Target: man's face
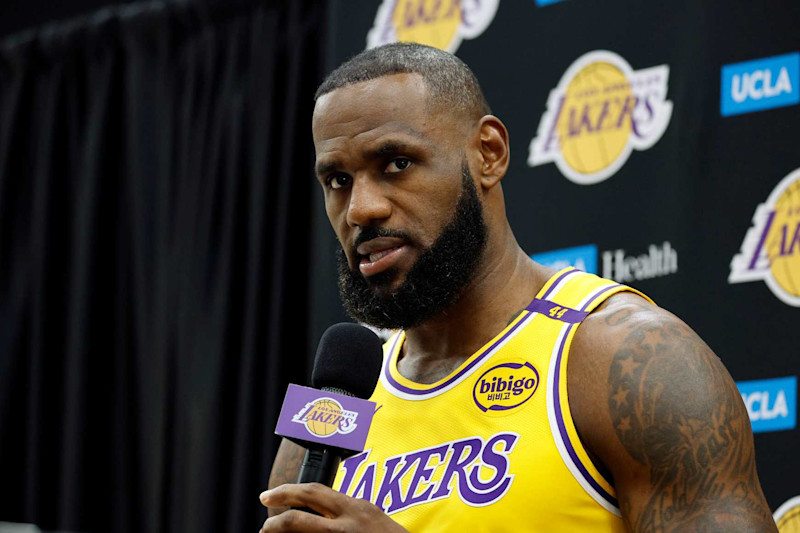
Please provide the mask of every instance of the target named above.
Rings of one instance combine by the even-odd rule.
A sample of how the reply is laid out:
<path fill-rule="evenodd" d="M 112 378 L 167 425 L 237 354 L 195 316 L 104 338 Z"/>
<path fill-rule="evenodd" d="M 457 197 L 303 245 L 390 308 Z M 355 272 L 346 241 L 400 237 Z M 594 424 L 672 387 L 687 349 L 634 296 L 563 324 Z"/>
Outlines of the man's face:
<path fill-rule="evenodd" d="M 338 89 L 320 98 L 315 109 L 313 127 L 317 158 L 317 175 L 325 193 L 326 211 L 344 252 L 340 260 L 340 286 L 345 305 L 354 318 L 383 327 L 411 327 L 431 316 L 453 301 L 467 282 L 483 248 L 485 232 L 480 201 L 464 158 L 465 124 L 449 113 L 432 111 L 427 104 L 425 85 L 417 75 L 397 74 Z"/>

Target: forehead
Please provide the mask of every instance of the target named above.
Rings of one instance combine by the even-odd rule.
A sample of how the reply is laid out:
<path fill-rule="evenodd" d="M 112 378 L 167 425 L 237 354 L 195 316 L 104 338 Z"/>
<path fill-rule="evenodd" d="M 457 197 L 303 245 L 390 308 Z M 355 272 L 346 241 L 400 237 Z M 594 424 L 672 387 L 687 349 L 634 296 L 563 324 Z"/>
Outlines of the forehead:
<path fill-rule="evenodd" d="M 337 143 L 348 141 L 366 141 L 390 134 L 407 135 L 435 139 L 455 123 L 450 114 L 435 109 L 430 103 L 428 88 L 419 74 L 393 74 L 336 89 L 319 98 L 315 107 L 312 124 L 314 140 L 318 155 Z"/>

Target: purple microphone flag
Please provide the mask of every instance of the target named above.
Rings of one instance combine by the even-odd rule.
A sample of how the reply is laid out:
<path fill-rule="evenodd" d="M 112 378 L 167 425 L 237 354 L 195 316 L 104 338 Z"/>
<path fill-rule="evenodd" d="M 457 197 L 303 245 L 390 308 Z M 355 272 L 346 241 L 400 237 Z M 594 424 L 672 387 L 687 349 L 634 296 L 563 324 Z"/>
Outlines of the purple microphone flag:
<path fill-rule="evenodd" d="M 376 409 L 376 403 L 358 398 L 291 384 L 289 384 L 276 428 L 275 433 L 282 436 L 344 449 L 356 452 L 363 451 L 371 422 Z"/>

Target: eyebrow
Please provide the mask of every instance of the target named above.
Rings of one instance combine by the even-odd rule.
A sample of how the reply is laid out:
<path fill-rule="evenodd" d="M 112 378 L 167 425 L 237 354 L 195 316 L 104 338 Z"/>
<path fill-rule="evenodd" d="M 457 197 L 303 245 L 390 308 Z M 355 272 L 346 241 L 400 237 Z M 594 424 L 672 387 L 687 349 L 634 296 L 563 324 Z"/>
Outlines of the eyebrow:
<path fill-rule="evenodd" d="M 371 160 L 384 158 L 389 155 L 419 151 L 419 146 L 398 140 L 386 140 L 376 147 L 363 151 L 361 155 L 364 159 Z M 317 175 L 320 176 L 336 170 L 340 168 L 341 164 L 339 160 L 333 160 L 329 162 L 315 165 L 314 170 Z M 426 148 L 431 149 L 434 145 L 431 141 L 415 130 L 409 128 L 405 131 L 413 136 L 422 145 Z"/>
<path fill-rule="evenodd" d="M 320 175 L 326 174 L 339 168 L 339 162 L 337 161 L 327 163 L 323 164 L 315 164 L 313 171 L 318 176 L 322 176 Z"/>
<path fill-rule="evenodd" d="M 367 159 L 372 159 L 381 158 L 386 156 L 404 152 L 414 151 L 416 149 L 407 143 L 390 140 L 382 143 L 375 148 L 363 151 L 361 156 Z"/>

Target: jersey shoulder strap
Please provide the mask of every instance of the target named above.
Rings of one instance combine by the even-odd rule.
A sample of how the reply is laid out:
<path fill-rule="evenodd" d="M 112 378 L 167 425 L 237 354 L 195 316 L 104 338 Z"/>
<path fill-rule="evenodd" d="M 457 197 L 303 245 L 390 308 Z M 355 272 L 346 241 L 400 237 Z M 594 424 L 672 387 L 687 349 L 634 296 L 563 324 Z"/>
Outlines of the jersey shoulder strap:
<path fill-rule="evenodd" d="M 581 322 L 586 316 L 609 297 L 620 292 L 632 292 L 644 298 L 649 302 L 654 303 L 650 298 L 634 288 L 569 267 L 560 271 L 551 278 L 527 308 L 528 311 L 535 312 L 563 322 L 576 324 Z"/>

